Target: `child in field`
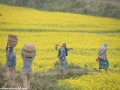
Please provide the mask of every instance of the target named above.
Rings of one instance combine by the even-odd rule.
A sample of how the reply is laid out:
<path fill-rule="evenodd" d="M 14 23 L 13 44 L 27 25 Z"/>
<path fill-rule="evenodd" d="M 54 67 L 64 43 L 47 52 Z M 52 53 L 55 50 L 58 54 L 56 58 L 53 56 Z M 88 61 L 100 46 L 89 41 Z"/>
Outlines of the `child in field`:
<path fill-rule="evenodd" d="M 106 43 L 104 43 L 104 44 L 100 49 L 98 53 L 98 57 L 97 57 L 96 61 L 99 62 L 99 72 L 100 70 L 101 69 L 105 69 L 106 72 L 107 70 L 107 69 L 109 65 L 109 64 L 106 53 L 107 48 L 108 44 Z"/>
<path fill-rule="evenodd" d="M 68 51 L 71 50 L 72 50 L 72 48 L 68 48 L 66 47 L 66 43 L 63 43 L 60 49 L 59 50 L 58 56 L 59 60 L 59 68 L 62 75 L 63 75 L 63 70 L 67 69 L 68 65 L 66 59 L 67 54 L 68 56 Z M 58 46 L 60 46 L 56 44 L 55 49 L 56 50 L 58 50 Z"/>
<path fill-rule="evenodd" d="M 14 52 L 13 51 L 13 47 L 9 47 L 7 43 L 6 52 L 6 60 L 7 58 L 6 63 L 6 74 L 7 78 L 10 82 L 11 83 L 13 79 L 15 69 L 16 65 L 16 56 Z"/>
<path fill-rule="evenodd" d="M 33 45 L 29 43 L 27 44 L 25 44 L 21 52 L 21 54 L 23 61 L 23 66 L 22 70 L 23 72 L 23 87 L 27 89 L 30 89 L 30 74 L 32 70 L 31 66 L 36 54 L 36 51 Z M 33 48 L 32 50 L 32 54 L 29 50 L 30 49 Z M 31 53 L 26 53 L 29 52 Z M 26 50 L 25 51 L 25 49 L 26 49 Z"/>

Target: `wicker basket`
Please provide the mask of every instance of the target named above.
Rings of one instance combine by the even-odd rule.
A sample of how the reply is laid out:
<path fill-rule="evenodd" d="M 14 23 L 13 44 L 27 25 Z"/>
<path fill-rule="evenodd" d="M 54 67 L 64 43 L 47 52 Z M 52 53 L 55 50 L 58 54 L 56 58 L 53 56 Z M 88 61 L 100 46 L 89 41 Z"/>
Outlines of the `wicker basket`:
<path fill-rule="evenodd" d="M 17 35 L 9 34 L 8 36 L 10 37 L 17 38 Z"/>
<path fill-rule="evenodd" d="M 9 34 L 8 37 L 9 35 L 8 39 L 8 43 L 10 47 L 15 47 L 17 45 L 18 39 L 16 35 L 13 35 Z"/>
<path fill-rule="evenodd" d="M 36 52 L 35 47 L 33 44 L 29 43 L 28 43 L 24 45 L 22 52 L 25 56 L 32 57 L 35 55 L 35 50 Z"/>

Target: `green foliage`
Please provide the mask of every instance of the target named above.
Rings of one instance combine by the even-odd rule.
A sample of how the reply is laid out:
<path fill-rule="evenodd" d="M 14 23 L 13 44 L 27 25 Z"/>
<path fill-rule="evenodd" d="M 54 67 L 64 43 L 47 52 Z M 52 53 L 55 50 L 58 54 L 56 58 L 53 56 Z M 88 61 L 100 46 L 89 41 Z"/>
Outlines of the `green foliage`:
<path fill-rule="evenodd" d="M 91 15 L 100 16 L 109 17 L 120 18 L 120 8 L 119 3 L 120 3 L 119 1 L 115 1 L 111 2 L 106 0 L 107 2 L 107 3 L 104 1 L 100 1 L 84 0 L 0 0 L 0 3 L 12 5 L 22 6 L 27 7 L 31 7 L 37 9 L 49 11 L 60 11 L 64 12 L 79 13 Z"/>

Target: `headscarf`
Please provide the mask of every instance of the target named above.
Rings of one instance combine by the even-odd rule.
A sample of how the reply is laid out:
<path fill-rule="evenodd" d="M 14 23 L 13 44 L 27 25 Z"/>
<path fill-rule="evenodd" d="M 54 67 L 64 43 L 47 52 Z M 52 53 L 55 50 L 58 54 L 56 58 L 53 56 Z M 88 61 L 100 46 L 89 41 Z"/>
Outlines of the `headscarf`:
<path fill-rule="evenodd" d="M 99 56 L 105 54 L 106 50 L 108 44 L 107 43 L 103 43 L 105 44 L 100 48 L 98 55 L 99 53 Z"/>
<path fill-rule="evenodd" d="M 104 48 L 105 46 L 107 49 L 108 43 L 105 42 L 104 44 Z"/>

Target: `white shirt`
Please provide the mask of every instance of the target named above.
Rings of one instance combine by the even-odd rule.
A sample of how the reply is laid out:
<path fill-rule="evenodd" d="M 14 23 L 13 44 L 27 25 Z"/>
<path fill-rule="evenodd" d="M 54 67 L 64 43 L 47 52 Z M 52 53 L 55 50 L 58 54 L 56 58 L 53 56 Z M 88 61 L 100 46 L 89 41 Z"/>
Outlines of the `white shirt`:
<path fill-rule="evenodd" d="M 106 48 L 107 47 L 104 46 L 100 47 L 100 49 L 98 53 L 99 58 L 106 60 L 107 59 L 106 56 Z"/>

